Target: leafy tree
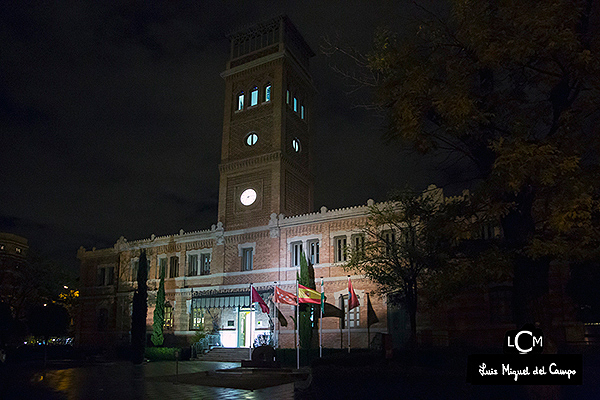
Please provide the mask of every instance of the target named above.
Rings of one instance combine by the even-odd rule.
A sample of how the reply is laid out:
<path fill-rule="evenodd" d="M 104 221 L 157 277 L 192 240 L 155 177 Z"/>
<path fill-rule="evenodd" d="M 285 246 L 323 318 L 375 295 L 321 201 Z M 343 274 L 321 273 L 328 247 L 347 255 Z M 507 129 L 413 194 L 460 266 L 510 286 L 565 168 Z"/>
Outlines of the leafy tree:
<path fill-rule="evenodd" d="M 416 342 L 416 318 L 418 303 L 419 290 L 436 271 L 446 264 L 451 257 L 452 239 L 455 235 L 452 222 L 447 215 L 447 207 L 441 194 L 441 189 L 421 194 L 406 190 L 397 195 L 389 202 L 371 206 L 367 220 L 361 231 L 362 238 L 351 249 L 349 262 L 343 266 L 347 269 L 354 270 L 365 275 L 369 279 L 378 284 L 381 293 L 405 306 L 410 318 L 411 333 L 409 343 L 414 346 Z"/>
<path fill-rule="evenodd" d="M 131 332 L 132 358 L 133 363 L 138 364 L 143 363 L 146 339 L 147 296 L 147 287 L 148 265 L 145 251 L 142 249 L 139 259 L 139 264 L 137 274 L 137 288 L 133 297 L 132 324 Z"/>
<path fill-rule="evenodd" d="M 30 252 L 26 260 L 4 258 L 0 263 L 0 301 L 8 304 L 12 311 L 14 318 L 18 321 L 25 321 L 30 313 L 31 308 L 39 304 L 48 303 L 59 300 L 65 286 L 74 287 L 74 277 L 69 271 L 56 262 L 34 252 Z"/>
<path fill-rule="evenodd" d="M 157 292 L 156 299 L 156 303 L 154 312 L 153 317 L 153 333 L 151 337 L 152 343 L 156 346 L 161 346 L 164 341 L 163 330 L 165 319 L 165 302 L 164 275 L 164 271 L 161 271 L 159 287 Z"/>
<path fill-rule="evenodd" d="M 506 1 L 450 1 L 450 10 L 447 16 L 439 17 L 431 13 L 415 27 L 414 34 L 401 38 L 389 31 L 380 31 L 368 60 L 371 76 L 376 77 L 377 103 L 389 114 L 390 126 L 386 139 L 406 141 L 422 153 L 447 151 L 451 159 L 464 165 L 464 173 L 472 178 L 472 206 L 476 210 L 500 221 L 504 237 L 501 250 L 512 266 L 514 295 L 513 308 L 516 325 L 538 321 L 549 339 L 547 349 L 553 345 L 552 308 L 549 302 L 549 267 L 552 260 L 570 261 L 597 257 L 598 242 L 598 167 L 600 100 L 600 60 L 597 22 L 600 10 L 592 0 Z"/>
<path fill-rule="evenodd" d="M 301 303 L 299 311 L 299 332 L 300 346 L 303 348 L 311 348 L 313 334 L 316 324 L 316 314 L 311 304 Z M 299 284 L 312 289 L 316 289 L 314 271 L 313 265 L 307 261 L 305 254 L 302 251 L 300 259 L 300 274 L 298 278 Z"/>

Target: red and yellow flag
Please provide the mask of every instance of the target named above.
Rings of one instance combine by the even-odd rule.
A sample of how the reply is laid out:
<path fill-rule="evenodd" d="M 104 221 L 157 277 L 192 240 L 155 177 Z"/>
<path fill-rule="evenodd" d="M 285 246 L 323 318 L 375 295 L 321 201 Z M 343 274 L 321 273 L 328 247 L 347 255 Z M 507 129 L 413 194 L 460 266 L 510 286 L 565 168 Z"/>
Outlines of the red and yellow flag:
<path fill-rule="evenodd" d="M 300 303 L 308 303 L 321 304 L 321 294 L 314 290 L 299 284 L 298 285 L 298 297 Z"/>

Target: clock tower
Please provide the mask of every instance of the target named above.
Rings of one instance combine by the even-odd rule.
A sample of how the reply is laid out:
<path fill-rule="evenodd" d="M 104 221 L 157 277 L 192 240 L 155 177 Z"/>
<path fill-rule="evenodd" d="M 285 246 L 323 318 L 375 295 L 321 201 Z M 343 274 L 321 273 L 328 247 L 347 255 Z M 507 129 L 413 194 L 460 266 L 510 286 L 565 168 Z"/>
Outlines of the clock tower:
<path fill-rule="evenodd" d="M 271 213 L 290 215 L 312 212 L 313 190 L 310 150 L 311 145 L 309 124 L 313 108 L 314 87 L 309 72 L 309 60 L 314 54 L 287 16 L 281 16 L 230 35 L 231 49 L 226 69 L 221 75 L 225 81 L 225 103 L 220 171 L 218 218 L 227 230 L 243 229 L 267 224 Z"/>

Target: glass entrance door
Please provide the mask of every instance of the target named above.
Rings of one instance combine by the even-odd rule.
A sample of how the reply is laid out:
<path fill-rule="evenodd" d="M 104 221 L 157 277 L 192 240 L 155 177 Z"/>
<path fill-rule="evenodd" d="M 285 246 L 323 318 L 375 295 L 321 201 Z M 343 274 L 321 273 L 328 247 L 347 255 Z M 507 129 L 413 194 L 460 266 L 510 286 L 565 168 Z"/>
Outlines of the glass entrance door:
<path fill-rule="evenodd" d="M 250 332 L 251 334 L 250 325 L 251 320 L 250 315 L 250 311 L 240 310 L 238 314 L 238 347 L 250 347 Z"/>

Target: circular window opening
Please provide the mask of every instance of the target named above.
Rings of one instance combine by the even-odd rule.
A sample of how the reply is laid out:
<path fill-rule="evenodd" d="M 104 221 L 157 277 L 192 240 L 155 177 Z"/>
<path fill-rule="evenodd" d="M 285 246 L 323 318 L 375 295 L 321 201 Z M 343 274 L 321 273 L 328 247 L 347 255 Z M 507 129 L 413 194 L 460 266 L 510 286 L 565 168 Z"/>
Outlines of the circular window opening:
<path fill-rule="evenodd" d="M 301 147 L 299 139 L 295 138 L 292 141 L 292 147 L 295 152 L 299 152 L 301 151 Z"/>
<path fill-rule="evenodd" d="M 246 145 L 251 146 L 255 145 L 257 143 L 258 139 L 258 135 L 254 132 L 251 133 L 247 135 L 245 141 Z"/>

